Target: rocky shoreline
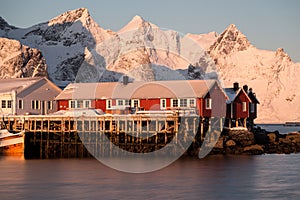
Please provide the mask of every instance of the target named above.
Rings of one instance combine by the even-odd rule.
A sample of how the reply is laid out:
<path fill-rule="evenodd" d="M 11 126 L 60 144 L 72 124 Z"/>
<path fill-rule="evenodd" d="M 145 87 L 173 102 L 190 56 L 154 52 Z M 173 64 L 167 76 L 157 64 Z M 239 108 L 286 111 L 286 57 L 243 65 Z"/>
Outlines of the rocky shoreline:
<path fill-rule="evenodd" d="M 215 145 L 210 154 L 227 154 L 242 155 L 244 154 L 249 155 L 272 154 L 287 154 L 296 153 L 300 152 L 300 133 L 296 132 L 285 134 L 280 134 L 278 131 L 270 132 L 260 128 L 257 128 L 252 131 L 242 130 L 238 130 L 222 131 L 221 135 Z"/>

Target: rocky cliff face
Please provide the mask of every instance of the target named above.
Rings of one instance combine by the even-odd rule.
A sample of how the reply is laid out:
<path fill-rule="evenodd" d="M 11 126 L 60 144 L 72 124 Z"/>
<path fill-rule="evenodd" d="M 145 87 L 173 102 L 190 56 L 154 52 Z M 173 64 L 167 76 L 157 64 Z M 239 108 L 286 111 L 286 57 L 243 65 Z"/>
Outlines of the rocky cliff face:
<path fill-rule="evenodd" d="M 27 46 L 23 45 L 18 41 L 4 38 L 0 38 L 0 78 L 9 78 L 32 77 L 40 77 L 47 76 L 47 68 L 46 61 L 41 52 L 37 49 L 31 48 Z"/>

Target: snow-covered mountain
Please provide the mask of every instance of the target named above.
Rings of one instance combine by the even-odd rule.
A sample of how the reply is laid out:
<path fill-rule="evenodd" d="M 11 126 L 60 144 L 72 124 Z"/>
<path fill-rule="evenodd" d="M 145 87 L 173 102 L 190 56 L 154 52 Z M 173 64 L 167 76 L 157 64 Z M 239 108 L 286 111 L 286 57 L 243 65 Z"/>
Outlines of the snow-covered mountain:
<path fill-rule="evenodd" d="M 239 31 L 235 25 L 229 25 L 226 30 L 217 37 L 214 43 L 207 49 L 211 56 L 217 64 L 217 70 L 219 73 L 221 79 L 226 87 L 231 87 L 233 82 L 237 81 L 242 85 L 246 84 L 252 87 L 260 101 L 259 112 L 259 118 L 256 122 L 270 122 L 299 121 L 300 119 L 300 84 L 297 80 L 300 73 L 300 63 L 296 63 L 292 62 L 290 57 L 284 51 L 282 48 L 278 48 L 277 51 L 268 51 L 258 49 L 250 43 L 244 34 Z"/>
<path fill-rule="evenodd" d="M 85 57 L 85 50 L 86 48 L 91 50 L 95 48 L 96 44 L 105 40 L 113 34 L 111 31 L 102 29 L 91 17 L 87 9 L 82 8 L 67 12 L 47 22 L 35 25 L 29 28 L 16 28 L 10 26 L 2 19 L 0 36 L 17 40 L 27 46 L 41 50 L 46 59 L 48 67 L 48 75 L 55 83 L 61 86 L 65 86 L 69 82 L 74 81 L 77 74 L 77 72 Z"/>
<path fill-rule="evenodd" d="M 47 76 L 47 68 L 46 61 L 41 52 L 37 49 L 31 48 L 27 46 L 23 45 L 18 41 L 4 38 L 0 38 L 0 78 L 9 78 L 32 77 L 40 77 Z"/>
<path fill-rule="evenodd" d="M 300 64 L 293 63 L 288 55 L 280 48 L 276 51 L 268 51 L 258 49 L 250 43 L 244 34 L 239 31 L 235 25 L 230 25 L 221 35 L 214 32 L 206 34 L 188 34 L 184 36 L 175 31 L 162 29 L 139 16 L 135 16 L 130 22 L 117 32 L 103 29 L 91 17 L 87 9 L 82 8 L 75 10 L 69 11 L 46 22 L 27 28 L 17 28 L 8 24 L 5 20 L 0 17 L 0 37 L 16 40 L 20 42 L 14 45 L 42 52 L 39 62 L 43 63 L 42 54 L 46 58 L 48 76 L 53 81 L 60 86 L 64 86 L 70 82 L 111 81 L 117 81 L 124 73 L 137 80 L 193 79 L 208 78 L 219 76 L 225 87 L 231 87 L 233 82 L 238 81 L 241 85 L 248 84 L 256 93 L 261 103 L 259 107 L 259 122 L 271 122 L 300 121 L 300 95 L 297 77 L 300 71 Z M 14 68 L 19 69 L 13 62 L 8 62 L 11 55 L 1 52 L 1 62 L 6 64 L 5 70 L 9 69 L 11 73 L 5 77 L 32 76 L 32 74 L 21 73 Z M 26 72 L 34 72 L 46 69 L 46 65 L 39 65 L 39 70 L 24 67 L 24 62 L 22 65 Z M 8 42 L 3 42 L 1 48 L 8 49 Z"/>

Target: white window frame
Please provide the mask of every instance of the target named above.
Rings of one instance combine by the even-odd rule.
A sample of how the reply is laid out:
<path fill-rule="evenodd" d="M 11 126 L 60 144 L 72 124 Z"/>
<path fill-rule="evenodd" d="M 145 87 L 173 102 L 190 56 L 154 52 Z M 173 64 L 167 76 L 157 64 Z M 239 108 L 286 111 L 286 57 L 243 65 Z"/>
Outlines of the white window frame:
<path fill-rule="evenodd" d="M 205 101 L 205 109 L 210 110 L 208 109 L 212 109 L 212 99 L 210 98 L 206 98 Z"/>
<path fill-rule="evenodd" d="M 6 104 L 7 108 L 11 109 L 12 107 L 12 100 L 7 100 L 7 104 L 6 102 L 7 106 Z"/>
<path fill-rule="evenodd" d="M 242 110 L 243 112 L 247 112 L 247 102 L 242 102 Z"/>
<path fill-rule="evenodd" d="M 184 98 L 185 99 L 179 99 L 179 107 L 188 107 L 188 101 L 189 103 L 188 99 Z M 187 103 L 184 103 L 185 102 Z"/>
<path fill-rule="evenodd" d="M 53 108 L 53 102 L 51 101 L 47 101 L 47 110 L 52 110 Z"/>
<path fill-rule="evenodd" d="M 40 108 L 40 101 L 38 100 L 32 100 L 31 103 L 31 109 L 34 110 L 39 110 Z"/>
<path fill-rule="evenodd" d="M 112 99 L 107 99 L 106 102 L 106 109 L 109 109 L 107 110 L 112 109 Z"/>
<path fill-rule="evenodd" d="M 165 110 L 167 106 L 166 107 L 167 102 L 166 99 L 160 99 L 160 108 L 161 110 Z"/>
<path fill-rule="evenodd" d="M 125 104 L 125 100 L 121 99 L 117 99 L 116 102 L 117 100 L 116 105 L 119 106 L 124 106 Z"/>
<path fill-rule="evenodd" d="M 1 108 L 7 108 L 7 104 L 6 100 L 1 100 Z"/>
<path fill-rule="evenodd" d="M 75 109 L 76 107 L 76 100 L 69 100 L 69 108 L 71 109 Z"/>
<path fill-rule="evenodd" d="M 138 107 L 140 107 L 140 100 L 138 99 L 132 99 L 131 102 L 131 107 L 137 107 L 135 106 L 134 105 L 136 100 L 138 104 L 137 108 Z"/>
<path fill-rule="evenodd" d="M 188 103 L 188 107 L 194 108 L 195 106 L 196 108 L 196 99 L 192 98 L 190 99 L 189 99 Z M 193 103 L 190 102 L 193 101 Z"/>
<path fill-rule="evenodd" d="M 175 108 L 179 107 L 179 99 L 171 99 L 171 107 L 177 107 Z M 174 106 L 174 101 L 177 101 L 177 106 Z"/>
<path fill-rule="evenodd" d="M 84 108 L 91 108 L 91 100 L 84 100 L 83 105 Z"/>

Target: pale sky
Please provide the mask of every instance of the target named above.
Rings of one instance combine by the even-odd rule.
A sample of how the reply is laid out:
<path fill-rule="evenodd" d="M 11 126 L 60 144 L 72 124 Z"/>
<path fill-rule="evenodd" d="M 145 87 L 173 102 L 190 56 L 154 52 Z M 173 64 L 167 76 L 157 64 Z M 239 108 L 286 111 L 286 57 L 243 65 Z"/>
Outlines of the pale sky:
<path fill-rule="evenodd" d="M 28 0 L 24 1 L 16 0 L 0 0 L 0 15 L 12 25 L 19 27 L 28 27 L 35 24 L 46 21 L 66 11 L 76 9 L 82 7 L 86 7 L 94 19 L 101 27 L 115 31 L 126 25 L 135 15 L 140 15 L 146 20 L 152 22 L 160 27 L 175 30 L 184 34 L 189 33 L 199 34 L 214 31 L 220 33 L 230 24 L 234 24 L 245 34 L 252 44 L 261 49 L 272 50 L 282 47 L 291 57 L 294 62 L 300 62 L 300 1 L 296 0 L 211 0 L 204 1 L 200 0 L 111 0 L 104 1 L 98 0 L 38 0 Z"/>

